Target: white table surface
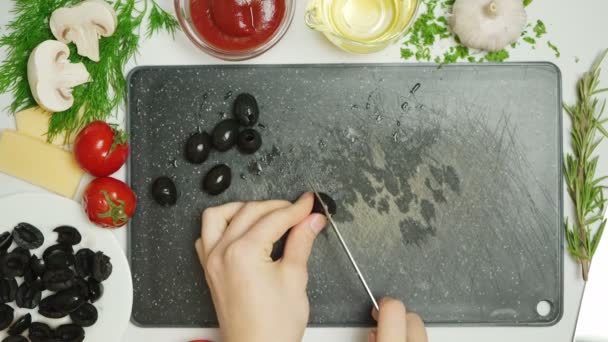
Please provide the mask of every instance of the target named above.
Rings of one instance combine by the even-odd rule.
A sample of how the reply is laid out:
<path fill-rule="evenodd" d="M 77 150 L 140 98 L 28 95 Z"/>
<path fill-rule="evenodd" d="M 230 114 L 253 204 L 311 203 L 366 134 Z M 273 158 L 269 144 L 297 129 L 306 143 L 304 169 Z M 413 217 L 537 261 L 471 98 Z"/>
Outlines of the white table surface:
<path fill-rule="evenodd" d="M 563 74 L 564 101 L 571 102 L 575 99 L 575 84 L 582 72 L 586 71 L 601 49 L 608 47 L 608 37 L 605 24 L 608 13 L 608 1 L 600 0 L 560 1 L 550 0 L 534 0 L 528 11 L 530 19 L 542 19 L 547 26 L 548 38 L 560 48 L 562 57 L 557 59 L 543 41 L 535 50 L 524 44 L 511 53 L 511 61 L 552 61 L 559 66 Z M 560 322 L 551 327 L 534 328 L 486 327 L 430 327 L 429 332 L 430 341 L 492 341 L 496 342 L 527 341 L 572 341 L 583 285 L 579 269 L 570 257 L 566 255 L 564 265 L 564 315 Z M 379 53 L 368 55 L 354 55 L 340 51 L 325 40 L 323 36 L 308 29 L 303 22 L 305 1 L 298 0 L 294 21 L 289 31 L 279 44 L 265 54 L 246 63 L 266 64 L 277 63 L 344 63 L 367 62 L 374 63 L 401 62 L 398 46 L 393 46 Z M 175 41 L 169 36 L 159 36 L 143 42 L 136 63 L 132 62 L 129 68 L 136 65 L 195 64 L 217 64 L 223 62 L 199 52 L 193 48 L 182 33 L 177 33 Z M 184 342 L 198 338 L 219 341 L 217 329 L 143 329 L 130 324 L 124 338 L 124 342 Z M 365 329 L 316 328 L 307 330 L 304 341 L 367 341 Z M 46 191 L 0 173 L 0 195 L 24 192 L 42 192 Z M 0 130 L 15 127 L 14 119 L 5 109 L 11 100 L 9 95 L 0 95 Z M 12 0 L 2 0 L 0 4 L 0 24 L 4 33 L 4 26 L 11 18 Z M 604 157 L 598 168 L 598 174 L 608 174 L 608 144 L 604 144 L 598 150 Z M 114 233 L 124 247 L 126 240 L 126 230 L 122 229 Z M 172 9 L 172 0 L 157 0 L 163 7 Z M 608 63 L 606 63 L 606 72 L 603 76 L 603 85 L 608 87 Z M 569 121 L 564 120 L 564 136 L 568 137 Z M 114 121 L 124 123 L 124 114 L 120 113 Z M 124 170 L 120 170 L 115 177 L 124 179 Z M 571 204 L 566 200 L 566 213 L 570 213 Z M 608 334 L 608 327 L 605 332 L 595 331 L 596 335 Z M 27 217 L 27 207 L 23 214 Z M 603 248 L 608 248 L 608 244 L 603 244 Z M 575 56 L 580 59 L 577 64 Z"/>

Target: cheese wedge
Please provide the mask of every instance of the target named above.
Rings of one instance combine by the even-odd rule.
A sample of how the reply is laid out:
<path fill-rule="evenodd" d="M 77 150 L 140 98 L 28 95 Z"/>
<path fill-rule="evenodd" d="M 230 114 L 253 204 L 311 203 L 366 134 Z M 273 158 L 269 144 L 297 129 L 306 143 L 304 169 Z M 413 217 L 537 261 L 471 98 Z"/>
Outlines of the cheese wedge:
<path fill-rule="evenodd" d="M 47 142 L 47 134 L 50 120 L 52 113 L 44 110 L 39 107 L 31 107 L 15 114 L 17 130 L 21 133 Z M 64 134 L 58 134 L 51 142 L 52 144 L 61 146 L 66 143 Z"/>
<path fill-rule="evenodd" d="M 0 172 L 5 173 L 24 180 L 32 184 L 40 186 L 48 190 L 69 198 L 73 198 L 77 190 L 84 172 L 79 167 L 72 153 L 38 139 L 10 130 L 4 130 L 0 136 Z"/>

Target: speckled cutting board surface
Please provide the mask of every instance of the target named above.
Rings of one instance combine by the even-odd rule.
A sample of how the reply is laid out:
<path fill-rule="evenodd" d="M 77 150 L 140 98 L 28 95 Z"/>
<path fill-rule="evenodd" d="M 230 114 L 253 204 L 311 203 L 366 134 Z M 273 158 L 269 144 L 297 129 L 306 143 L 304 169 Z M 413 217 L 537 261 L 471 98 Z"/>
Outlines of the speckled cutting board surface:
<path fill-rule="evenodd" d="M 200 218 L 203 208 L 230 201 L 278 198 L 294 199 L 307 188 L 306 177 L 314 179 L 323 191 L 332 194 L 340 207 L 335 217 L 374 294 L 399 298 L 431 324 L 550 325 L 560 320 L 562 311 L 561 96 L 561 76 L 555 65 L 543 63 L 492 65 L 356 65 L 139 67 L 129 77 L 128 112 L 131 148 L 128 180 L 138 195 L 138 209 L 129 227 L 129 251 L 134 283 L 133 321 L 143 326 L 217 326 L 214 310 L 193 245 L 200 232 Z M 327 229 L 317 240 L 310 262 L 309 294 L 311 305 L 311 326 L 362 326 L 371 324 L 370 303 L 334 233 Z M 255 95 L 261 109 L 259 130 L 265 143 L 255 155 L 245 157 L 234 150 L 222 154 L 214 152 L 203 165 L 189 165 L 182 154 L 187 137 L 199 129 L 210 131 L 219 120 L 229 116 L 234 98 L 243 91 Z M 220 196 L 210 197 L 200 190 L 204 173 L 220 162 L 232 167 L 233 186 Z M 181 195 L 176 206 L 168 208 L 157 206 L 149 192 L 152 181 L 163 174 L 174 178 Z M 544 316 L 536 311 L 539 301 L 550 302 L 551 311 Z"/>

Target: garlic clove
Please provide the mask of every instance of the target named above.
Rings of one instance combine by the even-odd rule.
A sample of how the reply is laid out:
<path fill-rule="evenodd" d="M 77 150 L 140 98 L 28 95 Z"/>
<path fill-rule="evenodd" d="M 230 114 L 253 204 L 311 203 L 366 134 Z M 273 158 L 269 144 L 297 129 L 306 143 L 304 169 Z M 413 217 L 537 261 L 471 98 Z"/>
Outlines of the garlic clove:
<path fill-rule="evenodd" d="M 450 18 L 450 28 L 459 38 L 463 45 L 472 48 L 489 51 L 498 51 L 518 40 L 527 22 L 527 17 L 522 0 L 456 0 L 453 6 L 452 16 Z"/>

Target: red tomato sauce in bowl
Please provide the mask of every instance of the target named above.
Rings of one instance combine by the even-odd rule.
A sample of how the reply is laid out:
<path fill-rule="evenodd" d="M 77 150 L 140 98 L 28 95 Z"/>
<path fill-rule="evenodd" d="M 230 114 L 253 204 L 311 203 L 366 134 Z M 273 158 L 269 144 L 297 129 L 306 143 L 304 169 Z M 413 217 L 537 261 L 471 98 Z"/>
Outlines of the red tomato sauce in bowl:
<path fill-rule="evenodd" d="M 217 48 L 228 51 L 243 51 L 253 49 L 262 45 L 268 41 L 278 29 L 285 15 L 285 0 L 190 0 L 190 10 L 192 23 L 196 30 L 205 41 Z"/>

